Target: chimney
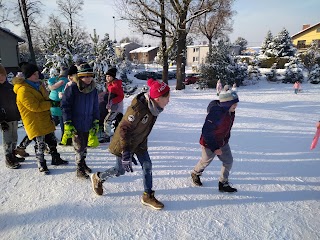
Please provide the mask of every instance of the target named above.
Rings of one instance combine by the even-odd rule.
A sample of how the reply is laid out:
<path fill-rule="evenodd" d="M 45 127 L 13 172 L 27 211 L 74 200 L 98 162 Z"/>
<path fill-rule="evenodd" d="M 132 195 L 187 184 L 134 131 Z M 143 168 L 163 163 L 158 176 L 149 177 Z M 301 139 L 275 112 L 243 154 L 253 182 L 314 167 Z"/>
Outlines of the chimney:
<path fill-rule="evenodd" d="M 302 28 L 302 30 L 304 30 L 310 27 L 310 24 L 304 24 Z"/>

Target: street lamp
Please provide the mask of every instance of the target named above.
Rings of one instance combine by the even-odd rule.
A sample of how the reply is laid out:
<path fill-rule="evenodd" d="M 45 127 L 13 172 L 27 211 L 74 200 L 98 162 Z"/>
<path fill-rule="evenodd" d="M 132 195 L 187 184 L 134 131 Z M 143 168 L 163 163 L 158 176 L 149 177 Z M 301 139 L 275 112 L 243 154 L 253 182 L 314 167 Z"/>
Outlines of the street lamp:
<path fill-rule="evenodd" d="M 113 16 L 114 24 L 114 43 L 118 42 L 116 40 L 116 21 L 115 16 Z"/>

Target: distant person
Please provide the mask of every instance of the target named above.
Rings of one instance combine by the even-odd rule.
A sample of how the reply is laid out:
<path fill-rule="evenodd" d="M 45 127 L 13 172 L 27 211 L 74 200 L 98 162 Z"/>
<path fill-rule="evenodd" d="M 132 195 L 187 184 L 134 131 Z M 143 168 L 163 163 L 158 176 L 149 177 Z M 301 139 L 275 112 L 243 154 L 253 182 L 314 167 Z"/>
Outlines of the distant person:
<path fill-rule="evenodd" d="M 234 83 L 231 89 L 232 91 L 237 92 L 237 87 L 236 83 Z"/>
<path fill-rule="evenodd" d="M 87 149 L 89 134 L 96 135 L 99 129 L 99 117 L 98 94 L 96 87 L 95 81 L 93 80 L 94 74 L 92 67 L 87 63 L 83 63 L 78 66 L 77 77 L 71 85 L 67 87 L 63 95 L 61 103 L 65 128 L 63 139 L 72 137 L 75 154 L 76 170 L 76 176 L 81 179 L 85 179 L 90 178 L 88 174 L 92 171 L 86 164 Z"/>
<path fill-rule="evenodd" d="M 222 87 L 221 80 L 218 80 L 216 86 L 217 97 L 218 95 L 219 97 L 220 92 L 222 91 Z"/>
<path fill-rule="evenodd" d="M 116 156 L 116 166 L 103 172 L 98 172 L 92 175 L 91 176 L 93 191 L 98 195 L 103 195 L 103 188 L 102 183 L 111 177 L 123 175 L 126 172 L 133 172 L 132 165 L 134 153 L 136 155 L 142 167 L 143 175 L 144 192 L 141 199 L 141 203 L 156 209 L 161 209 L 165 206 L 155 198 L 154 193 L 152 179 L 152 163 L 148 151 L 148 137 L 159 115 L 164 109 L 169 102 L 170 94 L 170 88 L 166 83 L 157 81 L 153 79 L 149 79 L 147 83 L 150 88 L 149 93 L 141 92 L 132 101 L 115 132 L 113 137 L 110 142 L 109 151 Z"/>
<path fill-rule="evenodd" d="M 301 91 L 301 85 L 299 81 L 296 81 L 293 86 L 294 90 L 295 95 L 296 94 Z"/>
<path fill-rule="evenodd" d="M 16 153 L 15 151 L 18 138 L 18 134 L 17 132 L 18 126 L 18 122 L 20 119 L 20 114 L 17 107 L 16 102 L 16 95 L 13 90 L 13 85 L 7 81 L 7 73 L 4 67 L 0 63 L 0 122 L 1 126 L 0 128 L 2 132 L 2 146 L 4 151 L 5 157 L 5 163 L 7 168 L 16 169 L 21 167 L 18 161 L 23 161 L 26 159 L 16 157 Z"/>
<path fill-rule="evenodd" d="M 58 106 L 60 102 L 56 102 L 49 99 L 49 94 L 45 88 L 44 84 L 39 80 L 39 70 L 37 66 L 33 64 L 26 64 L 22 69 L 24 78 L 19 77 L 13 78 L 14 87 L 14 91 L 17 95 L 17 104 L 27 135 L 30 140 L 34 139 L 36 143 L 35 147 L 38 166 L 39 171 L 48 175 L 49 171 L 44 156 L 44 152 L 46 148 L 46 143 L 48 144 L 52 158 L 52 165 L 68 164 L 68 161 L 62 160 L 59 153 L 57 151 L 57 142 L 54 134 L 55 126 L 51 118 L 50 109 L 53 106 Z"/>
<path fill-rule="evenodd" d="M 195 166 L 191 174 L 193 183 L 198 186 L 203 186 L 200 177 L 208 165 L 211 163 L 215 156 L 218 156 L 222 164 L 218 187 L 220 192 L 237 192 L 237 189 L 229 185 L 229 176 L 233 163 L 233 158 L 229 144 L 230 133 L 235 117 L 235 110 L 239 101 L 237 93 L 228 91 L 229 92 L 222 91 L 219 96 L 219 100 L 210 101 L 208 108 L 207 107 L 208 113 L 205 122 L 203 126 L 200 141 L 202 151 L 202 155 L 200 161 Z"/>
<path fill-rule="evenodd" d="M 118 114 L 119 113 L 123 114 L 123 105 L 124 93 L 122 85 L 122 81 L 116 78 L 116 74 L 117 70 L 116 68 L 111 68 L 107 71 L 106 76 L 106 82 L 107 92 L 104 96 L 104 100 L 106 103 L 107 114 L 104 120 L 104 131 L 106 135 L 106 141 L 109 142 L 111 137 L 112 133 L 111 134 L 112 121 L 115 120 Z"/>
<path fill-rule="evenodd" d="M 316 124 L 317 129 L 319 129 L 320 127 L 320 122 L 319 120 Z"/>

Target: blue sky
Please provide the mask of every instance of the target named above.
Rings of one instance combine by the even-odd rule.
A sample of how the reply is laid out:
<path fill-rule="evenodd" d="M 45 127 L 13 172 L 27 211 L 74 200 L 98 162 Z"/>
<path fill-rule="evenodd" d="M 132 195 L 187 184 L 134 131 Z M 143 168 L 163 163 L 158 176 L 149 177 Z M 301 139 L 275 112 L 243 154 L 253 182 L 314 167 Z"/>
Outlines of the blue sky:
<path fill-rule="evenodd" d="M 313 25 L 320 22 L 320 13 L 319 15 L 320 4 L 320 0 L 307 0 L 303 1 L 299 0 L 236 0 L 232 8 L 237 12 L 233 18 L 233 26 L 234 30 L 230 37 L 232 43 L 239 35 L 248 41 L 248 46 L 260 46 L 266 35 L 269 29 L 275 36 L 285 27 L 289 32 L 291 36 L 301 30 L 303 24 L 309 24 Z M 114 25 L 116 30 L 115 33 L 117 41 L 127 36 L 134 36 L 141 39 L 144 44 L 154 44 L 156 40 L 145 37 L 138 33 L 133 33 L 127 22 L 117 20 L 118 16 L 114 8 L 114 0 L 85 0 L 84 10 L 81 19 L 81 24 L 87 29 L 89 33 L 93 33 L 93 29 L 96 29 L 98 34 L 102 37 L 106 33 L 110 34 L 111 39 L 114 39 Z M 53 9 L 56 9 L 56 0 L 42 0 L 44 5 L 43 10 L 48 14 L 51 12 L 58 13 Z M 15 27 L 14 32 L 19 34 L 20 30 Z M 112 16 L 115 16 L 115 22 Z"/>

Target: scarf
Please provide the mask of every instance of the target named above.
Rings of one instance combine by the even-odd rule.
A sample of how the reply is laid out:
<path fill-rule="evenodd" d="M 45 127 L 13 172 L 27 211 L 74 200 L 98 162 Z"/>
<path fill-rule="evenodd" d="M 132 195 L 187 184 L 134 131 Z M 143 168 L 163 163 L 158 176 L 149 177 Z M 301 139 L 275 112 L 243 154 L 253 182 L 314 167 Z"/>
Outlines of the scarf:
<path fill-rule="evenodd" d="M 164 109 L 158 106 L 156 102 L 152 99 L 150 97 L 148 93 L 144 93 L 146 94 L 144 95 L 148 105 L 148 107 L 152 115 L 156 117 L 161 113 Z"/>

